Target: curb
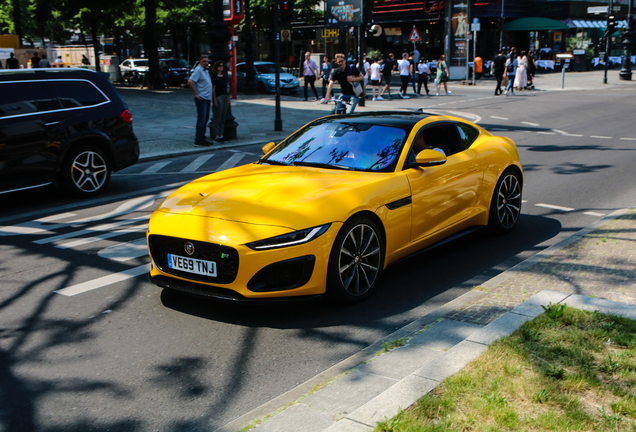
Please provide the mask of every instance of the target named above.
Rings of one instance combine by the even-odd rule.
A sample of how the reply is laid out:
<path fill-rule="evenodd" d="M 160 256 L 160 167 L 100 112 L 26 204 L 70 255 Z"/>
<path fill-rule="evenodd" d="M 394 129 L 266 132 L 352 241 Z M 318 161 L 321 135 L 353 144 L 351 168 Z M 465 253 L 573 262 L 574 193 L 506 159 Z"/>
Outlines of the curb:
<path fill-rule="evenodd" d="M 317 386 L 324 385 L 337 380 L 344 374 L 372 358 L 383 349 L 384 343 L 410 336 L 435 323 L 457 307 L 483 297 L 486 293 L 473 289 L 379 340 L 355 354 L 290 390 L 215 430 L 215 432 L 235 432 L 269 419 L 291 407 L 297 402 L 312 393 Z M 385 417 L 393 417 L 402 409 L 408 407 L 439 384 L 442 380 L 428 378 L 419 371 L 403 379 L 326 429 L 330 432 L 341 431 L 367 431 L 370 426 L 363 418 L 380 421 Z M 576 308 L 590 307 L 589 304 L 604 303 L 614 314 L 617 309 L 616 302 L 549 290 L 543 290 L 533 297 L 479 330 L 459 344 L 464 344 L 458 351 L 470 351 L 461 367 L 455 369 L 449 376 L 457 372 L 481 353 L 483 349 L 471 345 L 478 344 L 486 347 L 498 339 L 514 332 L 519 326 L 543 312 L 538 302 L 545 301 L 563 302 L 567 298 L 577 298 Z M 612 213 L 483 283 L 478 286 L 492 288 L 513 277 L 525 269 L 539 262 L 584 237 L 606 223 L 634 209 L 626 208 Z M 630 315 L 636 319 L 636 306 L 630 306 Z M 406 398 L 397 394 L 392 393 L 398 390 L 409 394 Z M 429 300 L 434 303 L 443 293 Z M 399 404 L 389 402 L 398 399 Z"/>

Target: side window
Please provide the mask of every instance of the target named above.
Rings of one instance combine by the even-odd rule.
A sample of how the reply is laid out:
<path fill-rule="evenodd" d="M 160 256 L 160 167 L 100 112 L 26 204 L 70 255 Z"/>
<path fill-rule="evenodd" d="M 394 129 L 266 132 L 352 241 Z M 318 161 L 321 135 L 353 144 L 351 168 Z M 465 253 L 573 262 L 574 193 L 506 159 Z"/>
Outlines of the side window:
<path fill-rule="evenodd" d="M 457 124 L 457 129 L 459 134 L 462 150 L 468 149 L 472 144 L 479 134 L 478 130 L 468 125 L 462 124 Z"/>
<path fill-rule="evenodd" d="M 425 128 L 422 133 L 425 141 L 430 147 L 442 149 L 446 155 L 449 156 L 463 150 L 459 141 L 459 137 L 457 133 L 457 129 L 453 123 L 444 123 L 442 124 L 438 124 Z"/>
<path fill-rule="evenodd" d="M 58 110 L 62 108 L 60 103 L 53 93 L 49 82 L 34 82 L 33 84 L 37 100 L 37 108 L 38 112 L 44 112 Z"/>
<path fill-rule="evenodd" d="M 67 81 L 53 81 L 54 86 L 56 87 L 59 98 L 64 108 L 86 107 L 100 104 L 108 101 L 104 94 L 91 83 L 87 81 L 73 80 Z"/>
<path fill-rule="evenodd" d="M 128 67 L 130 66 L 130 62 L 129 60 L 125 60 L 122 64 L 123 67 Z"/>
<path fill-rule="evenodd" d="M 37 100 L 35 94 L 35 90 L 31 82 L 21 82 L 17 83 L 0 83 L 0 93 L 2 96 L 0 106 L 0 118 L 25 114 L 29 114 L 37 112 Z"/>

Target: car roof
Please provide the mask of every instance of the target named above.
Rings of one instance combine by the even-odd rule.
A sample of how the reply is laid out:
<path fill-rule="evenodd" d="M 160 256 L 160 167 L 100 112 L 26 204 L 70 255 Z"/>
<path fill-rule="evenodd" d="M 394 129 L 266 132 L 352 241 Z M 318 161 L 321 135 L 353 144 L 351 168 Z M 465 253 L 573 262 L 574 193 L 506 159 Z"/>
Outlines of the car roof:
<path fill-rule="evenodd" d="M 62 78 L 80 78 L 95 77 L 97 72 L 89 69 L 79 68 L 38 68 L 34 69 L 4 69 L 0 70 L 0 80 L 7 81 L 17 79 L 52 78 L 57 77 Z"/>
<path fill-rule="evenodd" d="M 394 126 L 406 129 L 412 128 L 417 123 L 425 118 L 435 116 L 435 114 L 418 112 L 410 112 L 406 111 L 402 112 L 388 111 L 380 111 L 376 112 L 358 113 L 351 114 L 337 115 L 326 117 L 333 121 L 351 121 L 355 119 L 356 122 L 363 123 L 381 124 L 387 126 Z"/>

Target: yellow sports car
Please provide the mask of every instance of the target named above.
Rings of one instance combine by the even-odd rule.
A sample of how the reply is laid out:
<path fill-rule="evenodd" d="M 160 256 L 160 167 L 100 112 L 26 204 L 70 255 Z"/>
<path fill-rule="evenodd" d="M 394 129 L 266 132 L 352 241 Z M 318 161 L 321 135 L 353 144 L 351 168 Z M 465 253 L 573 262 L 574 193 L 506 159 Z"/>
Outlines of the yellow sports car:
<path fill-rule="evenodd" d="M 326 294 L 344 302 L 360 301 L 370 295 L 381 282 L 380 274 L 387 265 L 451 236 L 482 226 L 488 226 L 495 232 L 504 233 L 513 229 L 519 219 L 522 199 L 523 173 L 515 143 L 508 138 L 495 136 L 478 126 L 462 119 L 432 114 L 385 112 L 323 117 L 308 124 L 277 145 L 270 143 L 263 148 L 266 155 L 254 163 L 205 176 L 182 187 L 167 198 L 153 214 L 149 224 L 148 243 L 152 264 L 150 280 L 161 287 L 185 293 L 233 301 L 245 301 L 302 298 Z"/>

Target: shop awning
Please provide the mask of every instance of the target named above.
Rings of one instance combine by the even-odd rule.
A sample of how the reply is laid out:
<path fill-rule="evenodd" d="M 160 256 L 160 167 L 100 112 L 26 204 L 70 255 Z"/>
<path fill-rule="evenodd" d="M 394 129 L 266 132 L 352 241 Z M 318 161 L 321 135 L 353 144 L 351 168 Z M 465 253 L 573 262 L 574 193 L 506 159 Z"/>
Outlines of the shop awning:
<path fill-rule="evenodd" d="M 504 23 L 504 31 L 531 31 L 554 30 L 568 30 L 569 26 L 559 21 L 546 18 L 536 17 L 529 18 L 521 18 Z"/>

